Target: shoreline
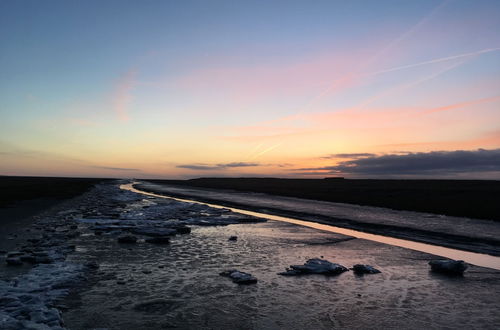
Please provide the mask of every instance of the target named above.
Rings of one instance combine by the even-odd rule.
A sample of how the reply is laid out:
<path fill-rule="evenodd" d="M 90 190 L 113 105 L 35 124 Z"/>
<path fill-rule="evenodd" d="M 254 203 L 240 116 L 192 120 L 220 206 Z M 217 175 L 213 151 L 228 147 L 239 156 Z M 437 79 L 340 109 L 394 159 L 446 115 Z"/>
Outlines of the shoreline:
<path fill-rule="evenodd" d="M 467 251 L 487 254 L 495 256 L 500 256 L 500 240 L 493 237 L 475 237 L 471 235 L 458 235 L 442 231 L 442 232 L 427 230 L 424 228 L 413 228 L 373 222 L 364 222 L 350 219 L 327 216 L 317 213 L 301 212 L 293 210 L 280 208 L 275 208 L 267 206 L 261 207 L 242 202 L 237 202 L 221 198 L 217 199 L 199 196 L 205 192 L 214 192 L 222 194 L 226 193 L 234 196 L 238 194 L 246 194 L 241 192 L 231 192 L 226 190 L 222 190 L 203 188 L 189 187 L 190 191 L 198 190 L 201 194 L 178 193 L 180 192 L 162 190 L 161 185 L 150 184 L 142 182 L 133 185 L 140 190 L 180 198 L 187 198 L 201 202 L 217 204 L 228 207 L 232 207 L 280 216 L 296 218 L 303 220 L 376 234 L 442 246 Z M 258 195 L 264 198 L 271 197 L 296 200 L 294 198 L 263 194 L 248 193 L 254 198 Z M 500 224 L 494 221 L 478 219 L 478 221 L 489 223 L 497 230 L 500 230 Z M 304 200 L 304 202 L 311 203 L 317 202 L 324 204 L 329 202 L 320 201 Z M 184 186 L 164 185 L 164 187 L 187 188 Z"/>
<path fill-rule="evenodd" d="M 6 252 L 19 250 L 28 243 L 29 238 L 37 237 L 46 233 L 40 221 L 49 216 L 58 217 L 57 213 L 71 208 L 71 206 L 77 204 L 98 184 L 110 180 L 104 179 L 80 178 L 23 177 L 4 176 L 0 178 L 1 197 L 0 208 L 0 256 L 5 257 Z M 29 271 L 33 267 L 28 262 L 19 267 L 8 267 L 3 261 L 0 265 L 0 277 L 6 279 L 23 274 Z"/>

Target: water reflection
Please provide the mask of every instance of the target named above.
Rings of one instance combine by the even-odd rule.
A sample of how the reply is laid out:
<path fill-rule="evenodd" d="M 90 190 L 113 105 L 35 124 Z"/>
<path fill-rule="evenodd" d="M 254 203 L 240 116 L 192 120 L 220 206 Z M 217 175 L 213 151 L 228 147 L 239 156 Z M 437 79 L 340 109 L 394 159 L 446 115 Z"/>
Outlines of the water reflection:
<path fill-rule="evenodd" d="M 490 255 L 471 252 L 407 240 L 374 234 L 323 224 L 286 217 L 257 212 L 207 203 L 197 201 L 166 196 L 139 190 L 133 187 L 133 183 L 121 185 L 120 188 L 142 194 L 162 198 L 170 198 L 178 201 L 208 205 L 209 207 L 230 209 L 234 212 L 253 216 L 266 218 L 272 220 L 281 221 L 307 227 L 345 235 L 405 248 L 432 254 L 452 259 L 463 260 L 468 263 L 479 266 L 500 270 L 500 257 L 490 256 Z"/>

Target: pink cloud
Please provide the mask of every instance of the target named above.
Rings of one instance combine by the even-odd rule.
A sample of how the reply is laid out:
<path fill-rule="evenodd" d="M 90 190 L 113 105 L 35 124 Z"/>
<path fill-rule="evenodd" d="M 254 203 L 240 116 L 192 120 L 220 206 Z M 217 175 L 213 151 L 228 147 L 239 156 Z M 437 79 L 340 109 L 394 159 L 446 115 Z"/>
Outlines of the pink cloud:
<path fill-rule="evenodd" d="M 136 84 L 136 80 L 137 70 L 130 70 L 118 79 L 114 90 L 113 97 L 112 101 L 113 109 L 118 119 L 125 122 L 129 120 L 129 115 L 128 113 L 129 107 L 133 99 L 132 91 Z"/>
<path fill-rule="evenodd" d="M 457 103 L 445 106 L 428 109 L 421 112 L 421 114 L 429 114 L 439 112 L 447 111 L 471 106 L 476 105 L 493 102 L 500 101 L 500 96 L 496 96 L 492 97 L 484 98 L 474 100 Z"/>
<path fill-rule="evenodd" d="M 413 150 L 419 150 L 430 151 L 438 149 L 447 150 L 465 149 L 484 148 L 496 148 L 500 147 L 500 130 L 484 132 L 468 138 L 451 140 L 435 141 L 429 141 L 423 142 L 419 141 L 411 142 L 405 142 L 379 145 L 373 146 L 377 148 L 383 147 L 409 148 Z"/>
<path fill-rule="evenodd" d="M 314 95 L 323 90 L 325 94 L 330 94 L 334 91 L 343 90 L 354 86 L 359 82 L 352 73 L 366 57 L 366 50 L 348 53 L 331 52 L 327 54 L 316 54 L 309 57 L 300 59 L 293 63 L 273 64 L 261 64 L 249 66 L 233 66 L 213 65 L 207 68 L 194 71 L 169 82 L 168 85 L 198 95 L 207 95 L 219 97 L 226 102 L 230 101 L 240 105 L 248 105 L 253 103 L 272 99 L 276 100 L 300 97 L 313 98 L 309 103 L 315 102 Z"/>
<path fill-rule="evenodd" d="M 404 141 L 410 139 L 417 139 L 422 136 L 426 136 L 426 140 L 435 141 L 447 139 L 456 139 L 458 135 L 467 136 L 473 136 L 493 127 L 490 125 L 485 127 L 485 123 L 494 122 L 495 114 L 485 108 L 484 116 L 477 115 L 483 108 L 477 106 L 500 101 L 500 96 L 495 96 L 468 101 L 450 104 L 442 106 L 425 108 L 421 107 L 373 108 L 367 109 L 351 108 L 340 111 L 330 112 L 300 113 L 263 122 L 251 126 L 235 127 L 230 129 L 231 135 L 225 137 L 230 139 L 251 140 L 256 140 L 264 138 L 281 139 L 285 140 L 293 136 L 304 135 L 317 135 L 326 132 L 335 132 L 341 136 L 347 136 L 351 139 L 355 139 L 365 144 L 376 138 L 385 139 L 395 139 Z M 463 108 L 469 110 L 439 118 L 424 115 L 443 112 Z M 473 114 L 469 109 L 474 109 Z"/>

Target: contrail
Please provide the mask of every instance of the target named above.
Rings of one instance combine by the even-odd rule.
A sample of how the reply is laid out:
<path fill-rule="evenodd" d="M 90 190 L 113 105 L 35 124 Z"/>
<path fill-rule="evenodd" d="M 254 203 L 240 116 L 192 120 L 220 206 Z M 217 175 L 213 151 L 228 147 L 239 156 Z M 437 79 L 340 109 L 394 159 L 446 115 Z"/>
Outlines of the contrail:
<path fill-rule="evenodd" d="M 462 65 L 468 61 L 468 58 L 461 61 L 436 72 L 431 75 L 425 77 L 411 83 L 400 86 L 386 90 L 378 94 L 359 104 L 357 107 L 364 107 L 369 104 L 379 99 L 398 91 L 414 87 L 426 81 L 431 80 L 442 74 L 443 74 L 453 69 Z"/>
<path fill-rule="evenodd" d="M 284 143 L 282 142 L 279 143 L 268 148 L 264 150 L 250 158 L 250 159 L 254 159 L 274 149 L 278 147 Z"/>
<path fill-rule="evenodd" d="M 406 39 L 416 31 L 422 26 L 433 16 L 450 2 L 450 0 L 445 0 L 417 22 L 416 24 L 396 38 L 368 59 L 361 65 L 355 70 L 345 74 L 340 78 L 332 82 L 327 88 L 322 91 L 316 96 L 311 99 L 306 105 L 302 107 L 302 111 L 307 109 L 316 101 L 320 99 L 324 96 L 330 93 L 338 86 L 350 80 L 365 75 L 358 73 L 359 71 L 378 59 L 381 56 L 402 41 Z"/>
<path fill-rule="evenodd" d="M 470 56 L 478 55 L 490 52 L 499 51 L 500 48 L 489 48 L 484 50 L 456 55 L 440 58 L 430 60 L 422 62 L 406 65 L 397 67 L 369 73 L 366 75 L 376 75 L 405 69 L 431 64 L 447 61 Z"/>
<path fill-rule="evenodd" d="M 256 147 L 252 148 L 252 149 L 249 153 L 247 157 L 249 159 L 251 159 L 252 155 L 258 151 L 262 146 L 262 143 L 259 143 Z"/>
<path fill-rule="evenodd" d="M 380 50 L 365 63 L 365 66 L 370 63 L 375 61 L 382 55 L 391 49 L 391 48 L 407 38 L 416 31 L 428 21 L 433 16 L 450 2 L 450 0 L 444 0 L 441 4 L 437 6 L 430 12 L 422 18 L 414 25 L 408 30 L 392 41 L 385 47 Z"/>

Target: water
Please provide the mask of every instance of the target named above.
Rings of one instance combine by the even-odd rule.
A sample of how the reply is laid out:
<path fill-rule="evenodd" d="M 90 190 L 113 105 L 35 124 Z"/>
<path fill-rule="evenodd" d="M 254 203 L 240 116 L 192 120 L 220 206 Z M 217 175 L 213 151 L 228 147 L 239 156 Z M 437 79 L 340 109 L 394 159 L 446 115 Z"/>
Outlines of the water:
<path fill-rule="evenodd" d="M 485 254 L 471 252 L 434 245 L 396 238 L 387 236 L 372 234 L 354 230 L 302 220 L 294 218 L 286 217 L 251 211 L 208 203 L 204 203 L 193 200 L 170 197 L 158 194 L 151 193 L 139 190 L 133 187 L 133 184 L 126 184 L 121 186 L 122 189 L 128 190 L 146 195 L 164 198 L 171 198 L 180 201 L 192 203 L 204 204 L 216 208 L 225 208 L 240 213 L 253 216 L 265 218 L 272 220 L 285 222 L 316 229 L 345 235 L 377 242 L 409 249 L 458 260 L 463 260 L 470 264 L 500 270 L 500 257 L 497 257 Z"/>
<path fill-rule="evenodd" d="M 346 236 L 327 230 L 319 230 L 287 222 L 270 220 L 266 222 L 238 224 L 226 226 L 193 226 L 190 234 L 173 236 L 167 245 L 150 244 L 141 240 L 134 244 L 117 244 L 117 233 L 110 232 L 97 235 L 77 236 L 71 243 L 78 247 L 67 261 L 81 264 L 92 260 L 99 264 L 99 269 L 89 274 L 88 285 L 76 295 L 64 302 L 69 308 L 63 315 L 67 327 L 76 330 L 101 328 L 114 329 L 248 329 L 396 329 L 448 328 L 459 326 L 463 328 L 491 328 L 500 323 L 498 310 L 500 286 L 500 272 L 472 265 L 463 277 L 452 277 L 430 271 L 428 261 L 437 258 L 426 253 L 364 239 L 345 240 Z M 147 198 L 132 192 L 119 191 L 118 187 L 109 185 L 88 202 L 88 211 L 104 214 L 108 211 L 120 211 L 120 219 L 133 219 L 138 222 L 165 221 L 187 214 L 194 219 L 216 211 L 202 207 L 198 204 L 179 202 L 160 196 Z M 311 258 L 322 258 L 349 267 L 359 263 L 372 265 L 382 272 L 378 274 L 360 276 L 351 271 L 335 276 L 312 275 L 293 277 L 277 275 L 290 265 L 301 264 Z M 258 284 L 241 286 L 219 275 L 220 271 L 235 269 L 250 273 L 258 279 Z M 94 232 L 84 221 L 78 227 L 83 234 Z M 275 219 L 285 219 L 254 212 L 248 213 Z M 233 235 L 238 237 L 237 241 L 227 240 Z M 315 223 L 303 223 L 311 227 Z"/>

